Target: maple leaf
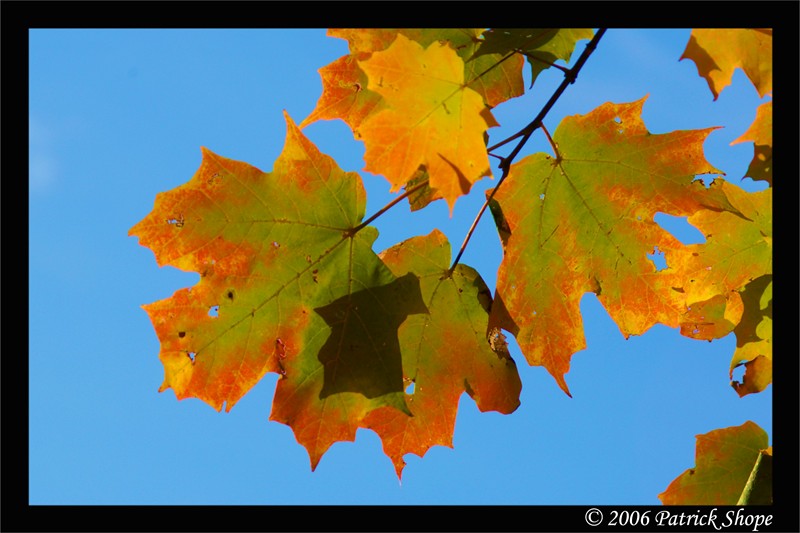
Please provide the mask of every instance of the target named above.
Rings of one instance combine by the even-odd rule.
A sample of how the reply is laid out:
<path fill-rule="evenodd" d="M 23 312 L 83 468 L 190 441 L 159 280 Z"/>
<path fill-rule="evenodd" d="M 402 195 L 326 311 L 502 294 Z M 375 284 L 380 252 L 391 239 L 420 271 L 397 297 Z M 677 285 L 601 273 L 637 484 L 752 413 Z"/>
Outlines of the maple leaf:
<path fill-rule="evenodd" d="M 527 57 L 531 70 L 531 87 L 533 86 L 540 73 L 551 66 L 558 60 L 569 61 L 578 41 L 592 38 L 594 34 L 593 29 L 555 29 L 551 28 L 517 29 L 491 29 L 484 33 L 484 44 L 476 51 L 476 56 L 487 54 L 505 54 L 515 51 L 521 52 Z"/>
<path fill-rule="evenodd" d="M 664 505 L 727 505 L 772 504 L 772 481 L 771 466 L 772 452 L 766 432 L 751 420 L 739 426 L 720 429 L 696 436 L 696 465 L 676 478 L 658 497 Z"/>
<path fill-rule="evenodd" d="M 421 456 L 433 445 L 451 446 L 459 398 L 465 391 L 473 398 L 482 412 L 492 410 L 507 414 L 518 408 L 521 382 L 515 365 L 500 331 L 487 332 L 491 293 L 475 269 L 459 264 L 449 276 L 450 246 L 442 232 L 435 230 L 426 236 L 412 238 L 381 253 L 381 257 L 396 277 L 411 275 L 418 277 L 423 301 L 429 313 L 410 316 L 401 326 L 398 333 L 403 350 L 404 383 L 414 389 L 406 398 L 413 417 L 405 416 L 394 409 L 385 408 L 372 411 L 365 419 L 365 426 L 375 430 L 382 439 L 385 453 L 392 459 L 399 477 L 405 464 L 402 456 L 408 452 Z"/>
<path fill-rule="evenodd" d="M 699 75 L 706 79 L 715 101 L 726 86 L 730 85 L 735 68 L 741 68 L 754 85 L 761 97 L 772 93 L 772 29 L 693 29 L 687 46 L 680 59 L 691 59 L 696 64 Z"/>
<path fill-rule="evenodd" d="M 359 417 L 377 406 L 390 405 L 406 413 L 399 351 L 362 342 L 363 330 L 376 320 L 387 320 L 380 342 L 391 343 L 391 330 L 407 313 L 426 312 L 412 280 L 401 280 L 392 275 L 371 248 L 378 232 L 369 226 L 355 232 L 364 214 L 366 197 L 358 174 L 343 172 L 302 135 L 287 114 L 287 143 L 269 175 L 247 164 L 223 158 L 204 148 L 202 166 L 188 183 L 158 196 L 154 210 L 129 231 L 155 252 L 158 263 L 200 273 L 201 281 L 193 287 L 179 290 L 170 298 L 145 306 L 160 339 L 165 378 L 160 390 L 173 389 L 179 399 L 196 396 L 218 410 L 231 408 L 267 371 L 281 373 L 272 418 L 292 425 L 299 441 L 308 448 L 314 465 L 333 441 L 354 436 Z M 392 297 L 392 310 L 378 313 L 379 297 Z M 313 438 L 307 433 L 314 425 Z"/>
<path fill-rule="evenodd" d="M 386 106 L 363 122 L 358 130 L 365 142 L 365 170 L 386 176 L 395 191 L 406 184 L 423 165 L 428 173 L 430 187 L 447 200 L 451 210 L 458 197 L 469 192 L 472 184 L 480 178 L 491 174 L 484 138 L 487 128 L 498 125 L 478 93 L 464 85 L 464 63 L 447 44 L 433 43 L 427 49 L 399 34 L 397 38 L 386 51 L 373 53 L 368 60 L 358 62 L 369 78 L 369 89 L 381 94 Z"/>
<path fill-rule="evenodd" d="M 483 130 L 497 124 L 486 109 L 523 93 L 521 69 L 523 59 L 517 56 L 504 58 L 501 54 L 485 54 L 470 60 L 482 43 L 479 29 L 331 29 L 328 34 L 348 40 L 351 53 L 320 69 L 323 85 L 323 93 L 311 114 L 301 123 L 301 127 L 318 120 L 342 119 L 349 125 L 357 139 L 364 139 L 370 155 L 382 149 L 381 137 L 365 138 L 362 123 L 389 107 L 400 109 L 399 114 L 406 117 L 405 104 L 418 106 L 423 117 L 430 111 L 434 115 L 402 127 L 403 121 L 397 121 L 398 130 L 389 137 L 405 136 L 406 146 L 415 149 L 413 141 L 416 137 L 428 143 L 431 154 L 420 153 L 400 154 L 405 162 L 399 172 L 386 175 L 394 190 L 428 180 L 428 185 L 409 200 L 413 210 L 421 209 L 429 203 L 448 194 L 458 196 L 465 193 L 476 179 L 489 174 Z M 419 71 L 420 58 L 409 56 L 410 62 L 404 67 L 415 85 L 406 84 L 404 79 L 395 80 L 395 86 L 402 86 L 405 95 L 423 97 L 399 102 L 391 90 L 391 102 L 387 104 L 384 93 L 370 86 L 362 64 L 369 62 L 374 53 L 387 51 L 399 36 L 426 49 L 433 47 L 451 49 L 456 56 L 449 58 L 449 79 L 439 80 L 432 64 Z M 483 159 L 486 171 L 472 177 L 461 165 L 461 157 L 474 151 Z M 446 91 L 459 90 L 464 96 L 445 94 L 449 103 L 436 111 L 428 96 L 442 88 Z M 474 122 L 484 128 L 471 135 L 453 123 L 461 118 L 467 123 Z M 437 115 L 447 115 L 455 100 L 461 100 L 467 107 L 453 109 L 458 113 L 445 122 L 436 119 Z M 470 146 L 469 150 L 457 149 L 454 154 L 448 142 L 442 143 L 444 137 L 453 133 L 458 144 Z M 373 136 L 385 119 L 391 120 L 391 115 L 386 115 L 367 127 Z M 386 174 L 378 164 L 368 161 L 367 170 L 380 174 Z M 477 94 L 483 99 L 484 106 L 478 105 Z M 452 208 L 455 197 L 447 199 Z M 433 169 L 434 181 L 429 181 Z M 441 130 L 448 121 L 451 125 Z M 461 58 L 460 68 L 456 58 Z"/>
<path fill-rule="evenodd" d="M 327 35 L 348 40 L 351 54 L 340 58 L 319 70 L 323 85 L 323 92 L 311 114 L 300 123 L 301 128 L 318 120 L 340 119 L 349 125 L 358 138 L 358 128 L 364 117 L 380 109 L 381 96 L 368 88 L 366 74 L 358 67 L 358 62 L 368 59 L 373 52 L 383 51 L 391 45 L 399 34 L 426 47 L 436 42 L 447 42 L 465 62 L 464 77 L 468 86 L 483 96 L 486 105 L 493 107 L 524 92 L 521 70 L 522 58 L 516 57 L 505 60 L 498 54 L 487 54 L 473 61 L 467 61 L 483 42 L 478 38 L 483 30 L 473 29 L 330 29 Z"/>
<path fill-rule="evenodd" d="M 698 339 L 709 340 L 723 337 L 732 331 L 737 331 L 737 348 L 730 367 L 731 377 L 735 367 L 747 361 L 747 386 L 731 383 L 740 395 L 763 390 L 771 381 L 771 310 L 768 318 L 762 312 L 766 303 L 760 302 L 755 286 L 763 292 L 763 285 L 750 286 L 752 281 L 772 274 L 772 189 L 749 193 L 731 183 L 720 180 L 711 184 L 710 188 L 723 191 L 735 208 L 735 212 L 717 212 L 701 210 L 687 218 L 688 222 L 700 230 L 707 239 L 705 243 L 691 245 L 672 254 L 672 262 L 676 275 L 672 284 L 686 296 L 687 312 L 681 321 L 681 334 Z"/>
<path fill-rule="evenodd" d="M 431 445 L 450 445 L 459 395 L 466 390 L 483 410 L 513 411 L 519 403 L 520 383 L 515 364 L 502 344 L 486 337 L 490 293 L 475 271 L 462 265 L 444 280 L 450 255 L 449 245 L 440 232 L 411 240 L 385 252 L 389 267 L 371 249 L 378 232 L 362 223 L 366 197 L 358 174 L 344 172 L 305 137 L 287 115 L 287 143 L 270 174 L 203 149 L 202 166 L 188 183 L 158 196 L 153 211 L 129 231 L 155 252 L 158 263 L 201 273 L 199 284 L 176 292 L 172 297 L 145 306 L 161 343 L 160 357 L 166 373 L 160 391 L 172 388 L 178 398 L 197 397 L 218 410 L 228 410 L 268 372 L 280 373 L 270 419 L 289 425 L 308 452 L 313 469 L 334 442 L 354 439 L 358 427 L 375 428 L 400 476 L 404 453 L 424 454 Z M 409 378 L 419 383 L 413 395 L 405 393 Z M 422 320 L 409 320 L 414 314 L 428 317 Z M 453 358 L 453 348 L 465 350 Z"/>
<path fill-rule="evenodd" d="M 731 362 L 729 374 L 733 381 L 733 371 L 738 367 L 744 365 L 745 371 L 742 382 L 732 381 L 732 385 L 740 397 L 762 391 L 772 382 L 772 275 L 764 275 L 748 283 L 740 293 L 744 306 L 742 318 L 734 330 L 737 346 Z"/>
<path fill-rule="evenodd" d="M 544 366 L 569 395 L 564 375 L 569 369 L 571 355 L 585 347 L 579 301 L 587 292 L 594 292 L 625 336 L 641 334 L 658 322 L 676 328 L 686 311 L 685 294 L 674 288 L 674 273 L 669 269 L 671 255 L 684 247 L 679 241 L 653 221 L 657 211 L 683 217 L 702 210 L 735 210 L 720 187 L 706 189 L 696 175 L 719 172 L 703 158 L 703 141 L 714 128 L 658 134 L 649 133 L 640 117 L 644 99 L 628 104 L 604 104 L 587 115 L 566 117 L 553 136 L 560 153 L 560 159 L 537 153 L 513 165 L 506 183 L 496 196 L 492 208 L 503 242 L 504 256 L 500 266 L 491 324 L 513 333 L 529 363 Z M 656 248 L 665 254 L 669 268 L 659 272 L 648 256 Z"/>
<path fill-rule="evenodd" d="M 727 211 L 700 210 L 690 215 L 687 220 L 707 237 L 705 243 L 691 245 L 673 254 L 673 264 L 680 274 L 688 276 L 684 282 L 675 281 L 676 286 L 680 286 L 690 304 L 742 289 L 749 282 L 763 275 L 772 274 L 772 189 L 750 193 L 731 183 L 723 180 L 715 180 L 708 189 L 723 193 L 734 209 Z"/>
<path fill-rule="evenodd" d="M 755 120 L 744 134 L 730 144 L 736 144 L 750 141 L 754 142 L 754 156 L 744 177 L 749 177 L 755 180 L 765 181 L 772 186 L 772 101 L 761 104 L 758 108 Z"/>

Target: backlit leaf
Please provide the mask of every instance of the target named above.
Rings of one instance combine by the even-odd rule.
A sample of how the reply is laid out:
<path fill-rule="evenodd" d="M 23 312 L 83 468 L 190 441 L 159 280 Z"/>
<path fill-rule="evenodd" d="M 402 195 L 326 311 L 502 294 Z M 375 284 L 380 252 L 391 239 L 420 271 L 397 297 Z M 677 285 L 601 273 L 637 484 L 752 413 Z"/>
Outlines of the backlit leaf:
<path fill-rule="evenodd" d="M 458 401 L 464 391 L 474 398 L 480 409 L 511 413 L 519 404 L 520 380 L 499 333 L 486 337 L 491 293 L 475 271 L 460 264 L 449 277 L 450 246 L 439 231 L 395 246 L 382 254 L 386 263 L 371 250 L 377 231 L 361 226 L 366 198 L 358 174 L 342 172 L 331 158 L 320 153 L 287 116 L 287 142 L 271 173 L 265 173 L 245 163 L 226 159 L 204 149 L 201 167 L 188 183 L 158 196 L 154 210 L 130 231 L 155 252 L 158 263 L 201 273 L 200 283 L 145 307 L 159 336 L 165 378 L 160 390 L 173 389 L 179 399 L 195 396 L 217 409 L 229 409 L 268 372 L 280 373 L 270 419 L 289 425 L 310 455 L 312 470 L 334 442 L 354 440 L 358 427 L 375 429 L 400 476 L 406 453 L 424 454 L 432 445 L 451 446 Z"/>
<path fill-rule="evenodd" d="M 747 421 L 743 425 L 716 430 L 697 436 L 696 451 L 696 465 L 676 478 L 658 497 L 664 505 L 733 505 L 749 503 L 772 503 L 771 478 L 771 467 L 768 478 L 760 480 L 759 484 L 767 485 L 767 490 L 759 489 L 761 501 L 747 500 L 739 503 L 746 489 L 746 498 L 752 497 L 753 482 L 758 476 L 754 469 L 762 466 L 762 456 L 768 455 L 771 466 L 771 452 L 766 432 L 755 423 Z"/>
<path fill-rule="evenodd" d="M 675 286 L 681 286 L 689 303 L 707 300 L 717 295 L 740 290 L 749 282 L 763 275 L 772 274 L 772 189 L 750 193 L 731 183 L 723 180 L 715 180 L 709 188 L 709 192 L 722 192 L 729 200 L 734 209 L 728 211 L 700 210 L 688 217 L 688 222 L 700 230 L 706 237 L 705 243 L 691 245 L 675 253 L 673 263 L 676 269 L 688 276 L 682 284 L 676 280 Z"/>
<path fill-rule="evenodd" d="M 721 211 L 733 208 L 720 187 L 706 189 L 696 175 L 719 172 L 704 159 L 703 142 L 712 129 L 649 134 L 640 116 L 644 100 L 626 104 L 604 104 L 589 114 L 564 118 L 554 135 L 562 160 L 535 153 L 513 165 L 507 181 L 496 196 L 493 211 L 503 239 L 504 256 L 498 273 L 497 294 L 492 311 L 492 324 L 512 332 L 530 364 L 545 366 L 565 392 L 569 393 L 563 374 L 568 373 L 571 355 L 585 347 L 580 308 L 580 299 L 588 292 L 594 292 L 625 336 L 641 334 L 658 322 L 676 328 L 686 310 L 684 294 L 673 287 L 672 255 L 684 246 L 653 221 L 657 211 L 683 217 L 704 210 Z M 668 269 L 658 270 L 648 257 L 656 248 L 665 254 Z"/>
<path fill-rule="evenodd" d="M 409 314 L 427 312 L 420 298 L 419 282 L 412 276 L 397 279 L 370 248 L 378 233 L 369 227 L 354 233 L 364 214 L 365 194 L 358 174 L 342 172 L 333 161 L 309 142 L 287 116 L 287 142 L 271 173 L 264 173 L 245 163 L 229 160 L 204 149 L 202 166 L 188 183 L 158 196 L 154 210 L 130 231 L 155 252 L 158 263 L 201 273 L 199 284 L 178 291 L 170 298 L 144 306 L 157 331 L 166 375 L 161 390 L 172 388 L 179 399 L 196 396 L 216 409 L 229 409 L 268 372 L 280 373 L 271 418 L 290 425 L 311 456 L 312 467 L 335 440 L 353 440 L 360 419 L 372 409 L 387 405 L 406 413 L 397 327 Z"/>
<path fill-rule="evenodd" d="M 761 390 L 771 382 L 771 314 L 762 325 L 762 312 L 757 299 L 753 300 L 753 288 L 747 289 L 753 281 L 764 276 L 772 277 L 772 189 L 750 193 L 729 182 L 718 180 L 711 184 L 710 189 L 723 191 L 735 208 L 735 212 L 702 210 L 690 216 L 687 220 L 706 235 L 706 243 L 691 245 L 674 253 L 672 264 L 676 273 L 673 285 L 686 296 L 688 310 L 681 322 L 681 333 L 689 337 L 706 340 L 720 338 L 732 330 L 737 331 L 737 349 L 730 368 L 760 356 L 767 358 L 748 367 L 748 386 L 743 388 L 734 386 L 740 394 Z M 754 332 L 757 327 L 765 328 L 761 337 Z M 748 334 L 743 333 L 742 327 L 747 328 Z M 741 325 L 742 320 L 752 326 Z"/>
<path fill-rule="evenodd" d="M 700 76 L 706 79 L 715 101 L 726 86 L 730 85 L 735 69 L 741 68 L 753 84 L 761 97 L 772 93 L 772 29 L 693 29 L 689 41 L 681 59 L 691 59 L 696 65 Z"/>
<path fill-rule="evenodd" d="M 767 181 L 772 186 L 772 102 L 770 101 L 758 106 L 756 118 L 747 131 L 730 144 L 734 144 L 751 141 L 754 143 L 754 156 L 744 177 L 749 177 L 755 180 Z"/>
<path fill-rule="evenodd" d="M 373 134 L 382 122 L 373 123 L 367 128 L 371 133 L 365 138 L 361 126 L 365 120 L 376 115 L 387 107 L 384 94 L 369 85 L 367 75 L 360 65 L 369 61 L 374 53 L 387 51 L 399 36 L 416 43 L 424 49 L 447 48 L 462 60 L 459 75 L 450 68 L 448 82 L 451 90 L 458 88 L 467 95 L 448 99 L 451 109 L 457 99 L 468 106 L 456 111 L 464 114 L 466 124 L 474 120 L 484 128 L 473 137 L 463 130 L 455 139 L 458 145 L 480 146 L 482 159 L 487 160 L 483 130 L 496 124 L 486 109 L 523 93 L 521 68 L 523 60 L 520 56 L 505 58 L 499 54 L 485 54 L 468 61 L 483 42 L 479 37 L 483 30 L 476 29 L 331 29 L 329 35 L 347 39 L 352 53 L 319 70 L 323 81 L 323 92 L 313 112 L 301 123 L 301 127 L 318 120 L 342 119 L 351 127 L 356 138 L 364 140 L 371 155 L 382 149 L 382 138 Z M 398 128 L 395 135 L 404 137 L 403 146 L 412 149 L 417 148 L 411 141 L 415 138 L 423 139 L 431 153 L 399 154 L 401 159 L 416 158 L 413 162 L 405 161 L 399 174 L 390 170 L 388 175 L 368 160 L 367 170 L 387 176 L 394 192 L 414 181 L 420 172 L 428 178 L 433 171 L 434 179 L 425 190 L 411 199 L 412 210 L 420 209 L 432 201 L 452 194 L 459 195 L 481 176 L 471 177 L 468 163 L 461 169 L 461 161 L 451 159 L 468 152 L 461 149 L 454 151 L 445 144 L 436 149 L 431 143 L 441 142 L 444 135 L 453 134 L 452 125 L 443 130 L 441 120 L 429 120 L 423 116 L 429 112 L 447 115 L 427 98 L 398 101 L 392 88 L 389 107 L 404 110 L 405 103 L 420 107 L 421 122 L 403 125 L 402 120 L 392 126 Z M 442 80 L 427 75 L 435 68 L 433 64 L 420 71 L 418 59 L 414 58 L 408 65 L 397 67 L 408 69 L 409 79 L 396 79 L 392 83 L 406 95 L 419 93 L 424 97 L 442 88 Z M 445 175 L 450 175 L 453 183 L 441 185 Z M 474 95 L 480 95 L 485 106 L 475 105 L 478 101 Z M 452 164 L 447 163 L 442 157 L 449 157 Z M 488 176 L 488 161 L 484 175 Z M 389 157 L 398 154 L 393 150 Z M 384 115 L 380 120 L 392 117 Z M 448 200 L 452 206 L 454 198 Z"/>
<path fill-rule="evenodd" d="M 477 51 L 476 56 L 487 54 L 506 54 L 517 50 L 523 53 L 527 59 L 531 69 L 532 80 L 530 86 L 534 84 L 539 74 L 558 60 L 562 60 L 568 63 L 578 41 L 592 38 L 594 34 L 593 29 L 555 29 L 551 28 L 513 29 L 500 28 L 488 30 L 484 35 L 484 44 Z"/>
<path fill-rule="evenodd" d="M 435 229 L 430 235 L 410 239 L 383 252 L 380 256 L 396 277 L 403 277 L 413 273 L 419 280 L 422 299 L 429 313 L 410 316 L 401 326 L 398 333 L 403 352 L 403 378 L 407 388 L 406 402 L 414 416 L 409 417 L 389 408 L 374 410 L 364 421 L 381 436 L 386 454 L 392 458 L 399 477 L 405 464 L 402 456 L 408 452 L 421 456 L 433 445 L 451 446 L 459 400 L 465 391 L 475 400 L 480 410 L 510 413 L 518 407 L 521 384 L 519 375 L 500 332 L 491 332 L 487 338 L 488 310 L 491 303 L 490 291 L 476 271 L 468 266 L 458 264 L 451 277 L 446 275 L 450 260 L 450 246 L 443 234 Z"/>
<path fill-rule="evenodd" d="M 437 42 L 446 42 L 465 61 L 464 78 L 468 86 L 483 96 L 487 105 L 491 107 L 524 93 L 521 71 L 522 57 L 516 57 L 504 61 L 501 54 L 486 54 L 472 61 L 467 61 L 481 45 L 481 30 L 475 29 L 329 29 L 328 35 L 345 39 L 349 44 L 351 53 L 320 69 L 323 85 L 323 92 L 313 112 L 301 123 L 301 127 L 318 120 L 342 119 L 356 132 L 363 117 L 379 108 L 381 97 L 367 88 L 366 76 L 358 66 L 358 62 L 368 59 L 373 52 L 383 51 L 401 34 L 425 47 Z"/>
<path fill-rule="evenodd" d="M 468 193 L 473 183 L 490 172 L 484 137 L 486 131 L 497 124 L 478 93 L 464 85 L 464 64 L 448 44 L 433 43 L 427 49 L 399 34 L 397 38 L 386 51 L 373 53 L 369 60 L 358 62 L 369 79 L 369 89 L 382 95 L 385 107 L 362 122 L 359 131 L 366 145 L 366 170 L 386 177 L 392 185 L 392 190 L 397 191 L 412 178 L 420 167 L 424 166 L 429 176 L 429 183 L 452 207 L 459 196 Z"/>
<path fill-rule="evenodd" d="M 772 275 L 765 275 L 754 280 L 747 284 L 741 293 L 744 306 L 743 317 L 734 330 L 737 346 L 730 365 L 730 376 L 733 380 L 733 372 L 739 366 L 744 365 L 745 371 L 742 382 L 732 381 L 732 386 L 740 396 L 763 391 L 772 381 Z"/>

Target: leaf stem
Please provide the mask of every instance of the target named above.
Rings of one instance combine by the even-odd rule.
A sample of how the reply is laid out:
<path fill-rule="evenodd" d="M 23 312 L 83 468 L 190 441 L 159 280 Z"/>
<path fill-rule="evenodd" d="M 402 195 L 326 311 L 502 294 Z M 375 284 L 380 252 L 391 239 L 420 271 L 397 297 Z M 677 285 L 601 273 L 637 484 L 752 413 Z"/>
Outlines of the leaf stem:
<path fill-rule="evenodd" d="M 427 180 L 413 186 L 405 191 L 404 193 L 391 201 L 378 211 L 360 224 L 348 232 L 350 235 L 354 235 L 358 232 L 394 206 L 429 183 Z"/>
<path fill-rule="evenodd" d="M 568 86 L 576 81 L 578 74 L 589 57 L 596 48 L 598 43 L 607 30 L 601 27 L 588 44 L 572 68 L 565 74 L 565 78 L 535 118 L 527 125 L 519 131 L 506 139 L 486 149 L 490 152 L 516 139 L 522 138 L 507 156 L 502 158 L 498 166 L 502 171 L 502 175 L 497 184 L 492 190 L 473 221 L 454 261 L 448 272 L 452 274 L 464 252 L 478 223 L 489 204 L 509 174 L 511 164 L 517 156 L 535 130 L 543 126 L 543 120 Z"/>
<path fill-rule="evenodd" d="M 505 169 L 496 186 L 492 190 L 480 209 L 473 221 L 468 231 L 456 257 L 448 271 L 448 276 L 451 275 L 458 264 L 483 214 L 501 185 L 508 175 L 508 173 Z"/>
<path fill-rule="evenodd" d="M 531 60 L 536 61 L 555 68 L 560 70 L 566 74 L 564 75 L 569 75 L 571 71 L 567 68 L 563 66 L 559 65 L 536 56 L 534 54 L 523 51 L 524 50 L 517 49 L 516 52 L 521 54 Z"/>
<path fill-rule="evenodd" d="M 541 128 L 553 150 L 557 161 L 559 162 L 562 160 L 557 144 L 553 140 L 547 129 L 542 123 Z"/>

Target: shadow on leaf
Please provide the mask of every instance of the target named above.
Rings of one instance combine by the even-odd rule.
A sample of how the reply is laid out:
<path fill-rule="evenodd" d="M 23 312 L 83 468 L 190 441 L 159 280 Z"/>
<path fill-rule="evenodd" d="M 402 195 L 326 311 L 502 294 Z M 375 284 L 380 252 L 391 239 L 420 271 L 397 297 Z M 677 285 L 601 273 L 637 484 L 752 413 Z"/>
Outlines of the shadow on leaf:
<path fill-rule="evenodd" d="M 398 338 L 398 328 L 410 314 L 429 313 L 422 298 L 419 280 L 415 275 L 409 273 L 386 285 L 365 289 L 340 298 L 328 305 L 314 309 L 331 328 L 331 333 L 320 351 L 318 358 L 324 367 L 324 382 L 320 395 L 320 399 L 342 392 L 358 392 L 371 399 L 392 393 L 403 391 L 402 355 Z"/>

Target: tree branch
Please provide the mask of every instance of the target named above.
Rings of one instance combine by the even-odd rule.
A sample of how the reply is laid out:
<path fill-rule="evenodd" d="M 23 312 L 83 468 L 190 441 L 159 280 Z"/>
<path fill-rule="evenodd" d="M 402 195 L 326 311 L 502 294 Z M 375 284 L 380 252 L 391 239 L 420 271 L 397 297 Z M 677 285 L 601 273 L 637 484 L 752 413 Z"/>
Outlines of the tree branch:
<path fill-rule="evenodd" d="M 493 189 L 477 214 L 470 228 L 448 273 L 452 274 L 467 246 L 476 227 L 487 207 L 509 174 L 511 164 L 519 153 L 535 130 L 542 126 L 542 122 L 551 109 L 569 85 L 575 82 L 578 74 L 589 57 L 596 48 L 598 43 L 606 31 L 606 28 L 600 28 L 588 44 L 574 66 L 565 73 L 565 78 L 542 109 L 532 121 L 518 132 L 504 140 L 488 148 L 489 152 L 508 143 L 515 139 L 522 137 L 510 154 L 502 158 L 498 166 L 502 171 L 502 175 L 497 184 Z"/>

